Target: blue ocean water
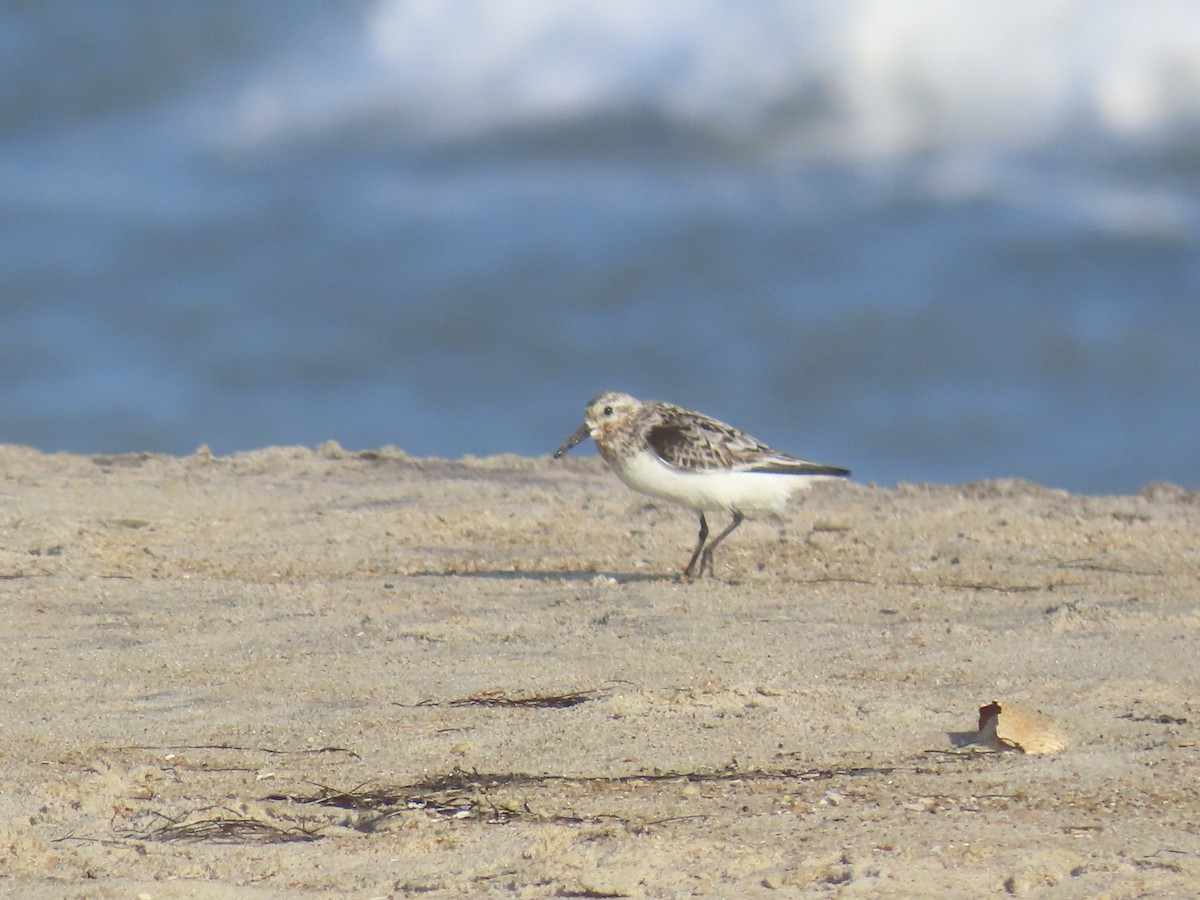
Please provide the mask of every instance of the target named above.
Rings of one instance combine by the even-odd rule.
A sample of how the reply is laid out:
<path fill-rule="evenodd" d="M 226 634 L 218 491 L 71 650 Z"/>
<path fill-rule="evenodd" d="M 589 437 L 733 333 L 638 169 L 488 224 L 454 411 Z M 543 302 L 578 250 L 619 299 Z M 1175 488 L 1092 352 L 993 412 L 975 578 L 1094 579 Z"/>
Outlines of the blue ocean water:
<path fill-rule="evenodd" d="M 698 407 L 800 456 L 852 467 L 861 480 L 949 482 L 1014 475 L 1083 492 L 1125 492 L 1159 479 L 1200 487 L 1200 6 L 1178 0 L 1017 0 L 1004 4 L 926 0 L 605 1 L 372 0 L 340 4 L 271 0 L 238 4 L 124 0 L 87 5 L 52 2 L 0 6 L 0 441 L 82 453 L 231 451 L 335 439 L 351 450 L 393 444 L 417 455 L 546 454 L 577 426 L 587 398 L 606 388 Z"/>

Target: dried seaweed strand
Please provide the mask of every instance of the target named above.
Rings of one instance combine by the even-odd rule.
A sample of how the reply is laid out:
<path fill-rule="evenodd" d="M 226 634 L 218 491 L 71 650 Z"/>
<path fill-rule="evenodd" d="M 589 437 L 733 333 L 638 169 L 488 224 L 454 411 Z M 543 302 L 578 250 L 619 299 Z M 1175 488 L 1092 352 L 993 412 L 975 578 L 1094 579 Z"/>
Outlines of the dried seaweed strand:
<path fill-rule="evenodd" d="M 486 692 L 473 695 L 469 697 L 450 700 L 423 700 L 413 705 L 419 707 L 455 707 L 472 706 L 528 708 L 569 708 L 595 699 L 598 692 L 594 690 L 583 690 L 558 694 L 512 696 L 499 692 Z"/>
<path fill-rule="evenodd" d="M 264 753 L 274 755 L 305 755 L 331 753 L 342 753 L 356 759 L 361 758 L 356 752 L 347 748 L 331 746 L 325 747 L 294 750 L 287 750 L 264 747 L 249 747 L 226 744 L 200 744 L 196 745 L 131 745 L 113 748 L 122 751 L 188 751 L 205 750 Z"/>
<path fill-rule="evenodd" d="M 146 832 L 125 834 L 123 837 L 155 842 L 269 843 L 282 843 L 314 841 L 321 837 L 315 830 L 299 826 L 283 827 L 258 819 L 243 817 L 217 817 L 186 822 L 172 821 Z"/>

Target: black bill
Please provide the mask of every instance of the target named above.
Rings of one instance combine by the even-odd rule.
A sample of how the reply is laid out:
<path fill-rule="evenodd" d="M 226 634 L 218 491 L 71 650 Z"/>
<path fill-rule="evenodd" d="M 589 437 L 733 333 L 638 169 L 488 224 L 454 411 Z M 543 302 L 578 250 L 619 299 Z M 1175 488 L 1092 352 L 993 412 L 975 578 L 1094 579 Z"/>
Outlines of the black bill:
<path fill-rule="evenodd" d="M 554 460 L 560 458 L 577 445 L 590 436 L 590 427 L 585 423 L 575 432 L 557 449 L 553 455 Z"/>

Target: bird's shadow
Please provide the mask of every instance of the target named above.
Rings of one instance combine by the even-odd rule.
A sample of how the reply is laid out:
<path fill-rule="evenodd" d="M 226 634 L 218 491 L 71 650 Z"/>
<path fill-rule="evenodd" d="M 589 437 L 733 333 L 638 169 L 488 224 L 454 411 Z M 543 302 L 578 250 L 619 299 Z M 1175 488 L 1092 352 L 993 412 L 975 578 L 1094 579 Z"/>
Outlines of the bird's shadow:
<path fill-rule="evenodd" d="M 514 581 L 525 580 L 541 582 L 560 582 L 586 583 L 601 580 L 610 580 L 619 584 L 658 582 L 680 582 L 679 576 L 666 573 L 642 573 L 612 572 L 592 570 L 581 571 L 539 570 L 496 570 L 465 571 L 427 570 L 405 573 L 406 577 L 476 578 L 503 581 Z"/>

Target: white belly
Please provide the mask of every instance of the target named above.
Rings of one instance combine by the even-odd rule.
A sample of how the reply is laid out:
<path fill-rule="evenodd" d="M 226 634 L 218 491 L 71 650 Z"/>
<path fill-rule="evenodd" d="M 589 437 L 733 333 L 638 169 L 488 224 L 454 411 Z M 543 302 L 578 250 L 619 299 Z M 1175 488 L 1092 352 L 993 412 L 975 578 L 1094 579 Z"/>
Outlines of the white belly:
<path fill-rule="evenodd" d="M 634 490 L 684 505 L 696 510 L 724 510 L 744 512 L 781 509 L 789 497 L 797 491 L 810 487 L 821 476 L 811 476 L 723 470 L 711 470 L 703 472 L 686 472 L 671 468 L 652 454 L 644 453 L 632 458 L 609 463 L 621 480 Z"/>

